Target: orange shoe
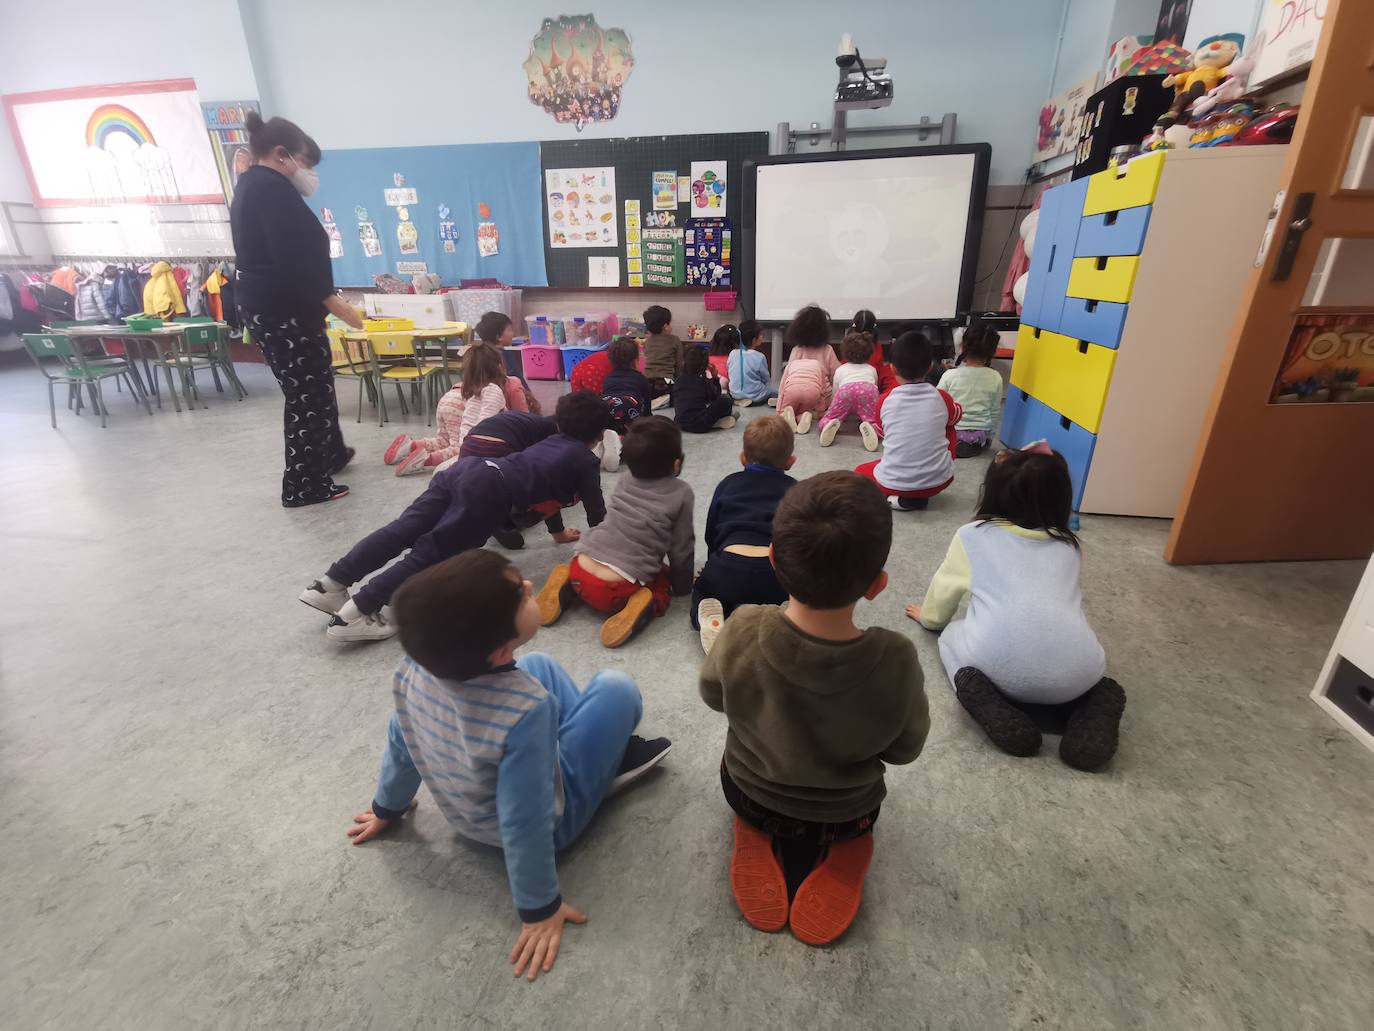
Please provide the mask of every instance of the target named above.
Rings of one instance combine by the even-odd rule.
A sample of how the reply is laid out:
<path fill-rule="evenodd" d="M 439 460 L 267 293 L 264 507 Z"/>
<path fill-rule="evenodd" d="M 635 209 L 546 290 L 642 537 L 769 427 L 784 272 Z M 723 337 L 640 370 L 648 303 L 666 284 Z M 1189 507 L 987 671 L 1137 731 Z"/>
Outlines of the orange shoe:
<path fill-rule="evenodd" d="M 606 648 L 616 648 L 621 646 L 653 619 L 653 594 L 647 587 L 640 587 L 631 596 L 621 610 L 608 618 L 603 624 L 600 634 L 600 640 Z"/>
<path fill-rule="evenodd" d="M 730 878 L 733 896 L 745 919 L 752 927 L 769 932 L 779 931 L 787 923 L 788 915 L 787 887 L 782 869 L 773 851 L 772 836 L 754 828 L 736 816 L 734 820 L 734 840 L 730 871 Z"/>
<path fill-rule="evenodd" d="M 858 912 L 865 878 L 873 853 L 873 837 L 870 832 L 857 838 L 832 844 L 825 858 L 802 883 L 796 894 L 790 917 L 793 933 L 798 939 L 812 946 L 828 944 L 839 937 L 849 928 Z"/>
<path fill-rule="evenodd" d="M 536 599 L 540 615 L 540 626 L 545 627 L 552 625 L 575 599 L 576 595 L 570 583 L 570 564 L 559 564 L 554 567 Z"/>

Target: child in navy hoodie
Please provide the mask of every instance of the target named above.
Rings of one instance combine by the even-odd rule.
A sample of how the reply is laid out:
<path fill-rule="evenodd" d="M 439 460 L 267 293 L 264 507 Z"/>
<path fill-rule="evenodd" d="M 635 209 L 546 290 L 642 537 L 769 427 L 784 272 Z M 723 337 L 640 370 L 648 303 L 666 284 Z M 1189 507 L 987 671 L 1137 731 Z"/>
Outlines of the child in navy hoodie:
<path fill-rule="evenodd" d="M 432 478 L 427 489 L 397 519 L 366 536 L 300 595 L 300 601 L 332 616 L 327 636 L 338 641 L 367 641 L 391 638 L 398 630 L 384 609 L 400 585 L 419 571 L 469 549 L 478 548 L 507 523 L 511 513 L 552 499 L 567 507 L 580 498 L 592 528 L 604 519 L 606 508 L 600 485 L 600 462 L 593 450 L 609 425 L 609 412 L 603 400 L 587 390 L 564 395 L 558 401 L 555 417 L 559 432 L 504 458 L 468 457 Z M 380 570 L 350 598 L 347 588 L 376 570 Z M 409 549 L 399 563 L 387 564 Z"/>
<path fill-rule="evenodd" d="M 630 676 L 603 669 L 582 690 L 550 655 L 528 654 L 516 661 L 513 653 L 535 637 L 540 620 L 531 585 L 502 555 L 475 549 L 435 565 L 411 578 L 397 594 L 395 605 L 406 654 L 392 680 L 394 707 L 374 801 L 347 832 L 356 846 L 376 836 L 410 812 L 422 781 L 451 825 L 466 838 L 501 848 L 522 931 L 509 957 L 517 977 L 526 972 L 531 981 L 554 966 L 566 921 L 583 924 L 587 917 L 563 900 L 554 855 L 578 837 L 605 798 L 639 777 L 665 757 L 672 744 L 665 738 L 648 741 L 632 734 L 643 712 L 640 692 Z"/>
<path fill-rule="evenodd" d="M 690 615 L 693 628 L 700 632 L 703 649 L 708 653 L 726 618 L 738 606 L 748 604 L 783 604 L 789 596 L 779 583 L 769 557 L 774 512 L 785 493 L 798 482 L 785 472 L 795 464 L 793 431 L 781 416 L 764 416 L 750 421 L 743 435 L 742 470 L 724 478 L 717 486 L 708 511 L 705 539 L 709 557 L 694 585 Z"/>

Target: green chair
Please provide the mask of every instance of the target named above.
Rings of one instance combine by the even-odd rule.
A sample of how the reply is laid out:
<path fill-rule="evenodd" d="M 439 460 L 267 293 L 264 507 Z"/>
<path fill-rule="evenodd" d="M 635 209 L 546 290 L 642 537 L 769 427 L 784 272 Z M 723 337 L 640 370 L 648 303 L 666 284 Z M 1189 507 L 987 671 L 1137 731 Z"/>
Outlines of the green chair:
<path fill-rule="evenodd" d="M 221 370 L 235 390 L 239 401 L 247 395 L 234 369 L 220 325 L 212 319 L 204 320 L 183 320 L 184 329 L 176 340 L 175 349 L 170 359 L 181 374 L 183 389 L 189 404 L 201 399 L 202 407 L 208 407 L 200 396 L 194 373 L 198 370 L 209 370 L 218 392 L 224 392 L 220 377 Z"/>
<path fill-rule="evenodd" d="M 142 403 L 150 416 L 153 412 L 146 396 L 136 384 L 136 378 L 129 376 L 133 365 L 126 359 L 119 365 L 92 365 L 69 336 L 56 333 L 24 334 L 23 342 L 33 361 L 47 381 L 50 404 L 52 428 L 57 429 L 54 386 L 61 382 L 76 392 L 78 399 L 83 385 L 89 391 L 92 402 L 101 417 L 101 427 L 106 428 L 108 411 L 103 400 L 101 380 L 123 376 L 135 400 Z"/>

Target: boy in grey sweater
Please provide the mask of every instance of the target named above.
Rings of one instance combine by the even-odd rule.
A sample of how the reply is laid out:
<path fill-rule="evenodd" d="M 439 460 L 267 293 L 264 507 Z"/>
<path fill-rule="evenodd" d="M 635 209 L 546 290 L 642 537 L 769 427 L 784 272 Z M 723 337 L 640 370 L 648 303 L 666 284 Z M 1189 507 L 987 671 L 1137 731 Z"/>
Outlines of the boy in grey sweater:
<path fill-rule="evenodd" d="M 635 419 L 624 439 L 621 457 L 630 474 L 617 488 L 608 505 L 605 520 L 582 536 L 571 563 L 555 566 L 538 597 L 541 625 L 548 626 L 558 619 L 564 609 L 578 600 L 597 610 L 611 614 L 602 627 L 600 638 L 605 647 L 619 647 L 653 618 L 665 614 L 671 594 L 689 594 L 692 588 L 695 539 L 693 524 L 693 491 L 679 477 L 683 459 L 681 430 L 671 421 L 658 415 Z"/>

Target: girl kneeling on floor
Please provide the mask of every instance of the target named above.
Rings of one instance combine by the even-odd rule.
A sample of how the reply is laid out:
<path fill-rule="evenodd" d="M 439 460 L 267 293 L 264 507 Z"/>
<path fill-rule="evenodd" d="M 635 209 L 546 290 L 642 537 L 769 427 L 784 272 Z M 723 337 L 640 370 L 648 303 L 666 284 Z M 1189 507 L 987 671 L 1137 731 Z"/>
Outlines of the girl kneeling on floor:
<path fill-rule="evenodd" d="M 908 605 L 907 614 L 929 630 L 943 630 L 939 642 L 940 656 L 960 702 L 998 748 L 1016 756 L 1032 756 L 1041 744 L 1041 733 L 1031 714 L 1036 707 L 1057 706 L 1068 722 L 1060 744 L 1061 759 L 1074 768 L 1094 771 L 1107 763 L 1116 751 L 1126 695 L 1118 682 L 1104 676 L 1105 652 L 1084 616 L 1080 585 L 1081 545 L 1069 528 L 1072 488 L 1066 460 L 1042 442 L 1024 450 L 1001 452 L 988 469 L 975 521 L 958 529 L 921 605 Z M 971 597 L 965 618 L 953 619 L 964 596 Z"/>

